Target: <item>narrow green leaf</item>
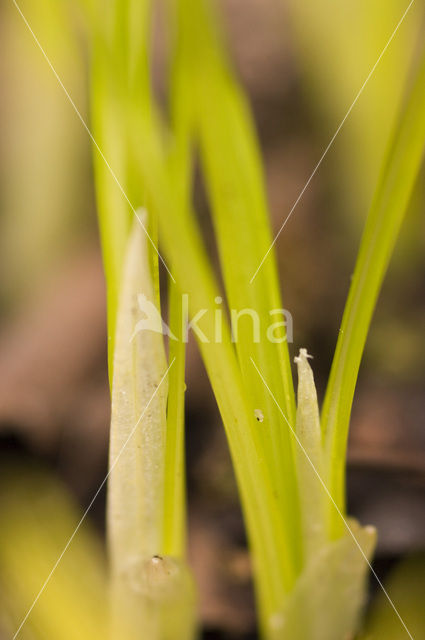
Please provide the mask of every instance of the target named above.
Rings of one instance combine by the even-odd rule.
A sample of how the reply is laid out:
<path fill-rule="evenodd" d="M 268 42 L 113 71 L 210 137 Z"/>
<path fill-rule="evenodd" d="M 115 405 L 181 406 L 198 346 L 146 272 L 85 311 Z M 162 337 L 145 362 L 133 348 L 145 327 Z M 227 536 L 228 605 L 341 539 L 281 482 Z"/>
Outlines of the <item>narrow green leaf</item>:
<path fill-rule="evenodd" d="M 164 499 L 164 553 L 177 558 L 184 558 L 186 554 L 186 542 L 185 538 L 186 524 L 185 473 L 184 420 L 185 376 L 185 346 L 182 323 L 182 297 L 179 290 L 175 284 L 169 281 L 169 326 L 170 330 L 169 343 L 169 362 L 173 364 L 169 374 L 169 389 L 167 411 L 167 426 L 165 460 Z"/>
<path fill-rule="evenodd" d="M 270 252 L 252 281 L 257 268 L 272 244 L 260 155 L 248 104 L 231 71 L 218 36 L 210 5 L 204 1 L 179 0 L 179 40 L 176 54 L 180 63 L 180 77 L 189 78 L 193 128 L 199 139 L 201 156 L 212 206 L 213 219 L 232 322 L 233 336 L 245 386 L 251 401 L 252 411 L 261 409 L 264 419 L 259 430 L 270 467 L 273 485 L 278 496 L 287 526 L 286 537 L 294 557 L 300 556 L 299 529 L 293 443 L 290 431 L 271 398 L 258 383 L 258 377 L 250 362 L 252 356 L 271 385 L 279 403 L 291 424 L 295 425 L 295 399 L 285 331 L 285 321 L 279 289 L 274 252 Z M 216 305 L 217 313 L 222 314 L 223 305 L 219 301 Z"/>
<path fill-rule="evenodd" d="M 95 41 L 92 54 L 91 113 L 91 123 L 93 136 L 100 149 L 93 147 L 93 156 L 98 216 L 107 289 L 108 329 L 108 348 L 110 381 L 112 381 L 112 363 L 120 282 L 126 244 L 130 226 L 131 208 L 121 190 L 120 185 L 125 191 L 127 182 L 125 168 L 127 151 L 121 116 L 122 108 L 116 96 L 116 91 L 111 74 L 113 67 L 112 63 L 108 64 L 111 55 L 103 34 L 96 32 L 92 35 Z M 110 163 L 108 168 L 105 159 Z"/>
<path fill-rule="evenodd" d="M 423 56 L 405 108 L 392 140 L 367 220 L 341 326 L 322 413 L 322 424 L 325 442 L 327 474 L 330 490 L 340 509 L 344 512 L 345 498 L 345 464 L 347 437 L 352 403 L 361 359 L 376 302 L 422 161 L 425 142 L 425 54 Z M 331 532 L 336 536 L 341 530 L 341 521 L 332 508 L 330 512 Z"/>
<path fill-rule="evenodd" d="M 133 0 L 115 0 L 105 6 L 95 0 L 86 9 L 91 33 L 91 127 L 95 143 L 93 152 L 98 215 L 107 286 L 109 374 L 112 382 L 112 370 L 116 319 L 122 270 L 128 234 L 138 207 L 148 205 L 133 151 L 135 145 L 144 145 L 147 159 L 152 151 L 147 143 L 153 138 L 145 133 L 158 124 L 152 121 L 156 116 L 150 107 L 152 103 L 150 82 L 149 55 L 151 8 L 151 0 L 140 3 Z M 159 302 L 158 265 L 158 256 L 153 250 L 149 255 L 157 299 Z M 157 235 L 155 221 L 150 218 L 148 232 L 155 245 Z"/>

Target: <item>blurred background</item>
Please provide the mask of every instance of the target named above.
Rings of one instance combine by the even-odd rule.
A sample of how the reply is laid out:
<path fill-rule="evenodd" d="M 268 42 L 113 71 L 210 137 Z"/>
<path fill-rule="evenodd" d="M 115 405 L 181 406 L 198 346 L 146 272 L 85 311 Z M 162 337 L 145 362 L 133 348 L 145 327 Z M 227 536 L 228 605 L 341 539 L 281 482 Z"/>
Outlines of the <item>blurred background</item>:
<path fill-rule="evenodd" d="M 97 230 L 90 140 L 12 1 L 0 0 L 0 466 L 8 471 L 1 474 L 0 520 L 7 519 L 10 504 L 40 507 L 23 484 L 14 490 L 13 473 L 53 476 L 72 512 L 84 511 L 107 471 L 109 392 L 107 378 L 105 288 Z M 408 6 L 406 0 L 316 0 L 217 0 L 232 60 L 252 105 L 262 149 L 273 231 L 278 231 Z M 373 322 L 361 370 L 353 412 L 349 453 L 349 511 L 364 523 L 378 526 L 379 535 L 375 569 L 384 577 L 397 558 L 425 549 L 425 215 L 423 173 L 415 191 Z M 319 395 L 323 395 L 361 233 L 392 126 L 400 107 L 412 64 L 424 38 L 424 9 L 418 2 L 409 11 L 276 243 L 285 308 L 291 311 L 295 327 L 291 355 L 306 346 L 312 355 Z M 206 638 L 248 637 L 255 632 L 250 565 L 234 481 L 221 423 L 195 343 L 189 345 L 187 372 L 187 436 L 190 556 L 200 590 L 200 611 Z M 83 117 L 89 121 L 87 79 L 88 61 L 82 18 L 75 5 L 49 0 L 21 0 L 21 9 Z M 160 100 L 166 101 L 166 50 L 158 1 L 153 61 L 154 83 Z M 103 537 L 105 495 L 102 490 L 89 514 L 89 525 Z M 210 223 L 201 183 L 195 188 L 195 200 L 207 230 Z M 4 524 L 0 526 L 5 551 L 0 551 L 0 565 L 6 566 L 11 542 Z M 47 561 L 33 587 L 34 597 L 51 567 Z M 73 528 L 64 525 L 57 535 L 65 543 Z M 0 590 L 7 590 L 0 576 Z"/>

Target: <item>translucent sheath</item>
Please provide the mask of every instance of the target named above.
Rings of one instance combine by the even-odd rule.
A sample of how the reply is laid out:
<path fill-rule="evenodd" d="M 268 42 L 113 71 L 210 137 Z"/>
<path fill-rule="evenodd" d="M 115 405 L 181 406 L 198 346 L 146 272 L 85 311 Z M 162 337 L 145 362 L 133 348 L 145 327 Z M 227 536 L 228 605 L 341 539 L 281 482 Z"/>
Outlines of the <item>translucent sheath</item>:
<path fill-rule="evenodd" d="M 326 496 L 322 481 L 323 467 L 321 433 L 319 412 L 316 389 L 312 370 L 308 362 L 309 357 L 306 349 L 300 349 L 299 356 L 295 358 L 298 370 L 298 384 L 296 424 L 297 445 L 296 450 L 296 465 L 301 513 L 303 536 L 304 562 L 308 562 L 320 549 L 323 545 L 325 540 L 325 502 Z"/>
<path fill-rule="evenodd" d="M 155 315 L 155 300 L 148 260 L 145 234 L 137 219 L 128 240 L 117 320 L 112 387 L 112 410 L 110 444 L 110 468 L 107 511 L 108 547 L 111 571 L 111 606 L 112 614 L 111 637 L 115 640 L 145 637 L 151 640 L 170 640 L 175 637 L 187 640 L 193 639 L 194 621 L 194 592 L 190 573 L 182 560 L 162 556 L 164 536 L 164 466 L 166 446 L 166 411 L 168 380 L 168 372 L 173 362 L 167 370 L 160 324 L 155 331 L 140 320 L 146 317 L 146 309 Z"/>

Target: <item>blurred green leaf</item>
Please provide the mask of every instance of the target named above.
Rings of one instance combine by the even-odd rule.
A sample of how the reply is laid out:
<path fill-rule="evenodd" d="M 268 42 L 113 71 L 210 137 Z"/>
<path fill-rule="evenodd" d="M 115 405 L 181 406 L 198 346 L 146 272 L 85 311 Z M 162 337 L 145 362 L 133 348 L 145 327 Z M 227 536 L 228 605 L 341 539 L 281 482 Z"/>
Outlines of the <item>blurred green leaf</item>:
<path fill-rule="evenodd" d="M 1 469 L 0 498 L 1 523 L 0 530 L 0 622 L 11 638 L 23 622 L 18 636 L 24 640 L 103 640 L 108 632 L 106 569 L 100 541 L 87 521 L 80 522 L 81 514 L 59 482 L 43 471 L 29 467 L 6 465 Z M 69 542 L 77 527 L 77 535 Z"/>
<path fill-rule="evenodd" d="M 385 582 L 385 588 L 395 607 L 396 611 L 391 607 L 386 596 L 381 590 L 377 593 L 366 618 L 365 626 L 360 636 L 359 640 L 398 640 L 405 640 L 408 634 L 404 625 L 406 625 L 410 636 L 417 640 L 425 640 L 425 613 L 423 605 L 423 599 L 425 591 L 425 555 L 421 553 L 416 553 L 398 563 Z"/>

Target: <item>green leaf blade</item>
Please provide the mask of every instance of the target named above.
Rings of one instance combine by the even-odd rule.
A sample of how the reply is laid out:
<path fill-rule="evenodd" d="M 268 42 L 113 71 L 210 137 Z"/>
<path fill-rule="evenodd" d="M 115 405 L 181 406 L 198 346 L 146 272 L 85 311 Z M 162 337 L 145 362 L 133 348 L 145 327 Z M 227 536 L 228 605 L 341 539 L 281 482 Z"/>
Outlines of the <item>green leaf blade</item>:
<path fill-rule="evenodd" d="M 376 302 L 422 161 L 425 143 L 425 55 L 423 55 L 404 113 L 396 130 L 368 217 L 344 313 L 322 412 L 322 424 L 327 460 L 327 470 L 330 489 L 340 509 L 345 511 L 345 456 L 350 413 L 361 359 Z M 340 530 L 340 522 L 331 514 L 331 530 L 335 536 Z"/>

